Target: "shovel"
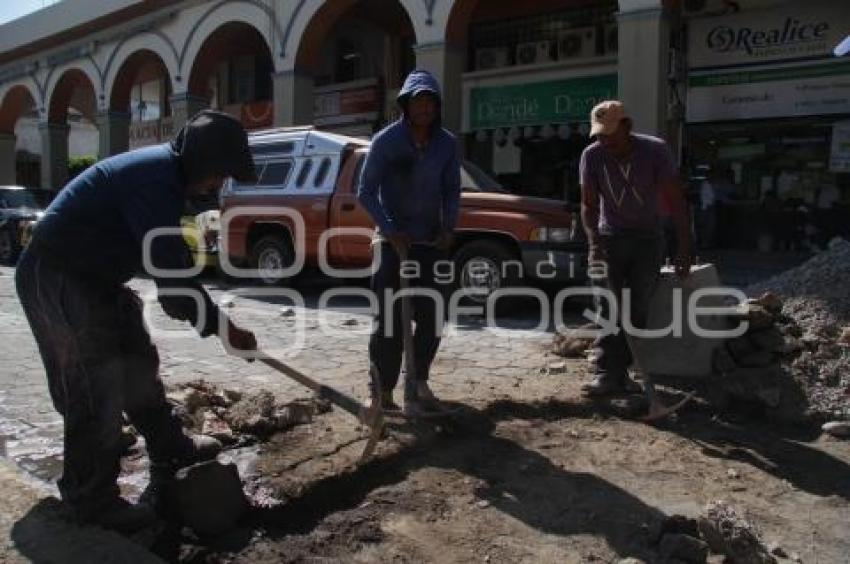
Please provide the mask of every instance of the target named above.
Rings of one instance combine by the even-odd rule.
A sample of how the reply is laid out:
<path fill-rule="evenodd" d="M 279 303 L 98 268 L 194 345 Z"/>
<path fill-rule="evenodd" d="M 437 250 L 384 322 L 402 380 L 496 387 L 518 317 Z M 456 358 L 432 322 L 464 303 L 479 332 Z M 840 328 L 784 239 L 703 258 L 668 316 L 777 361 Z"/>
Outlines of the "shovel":
<path fill-rule="evenodd" d="M 403 338 L 403 350 L 405 366 L 404 393 L 405 404 L 410 400 L 416 401 L 418 397 L 417 378 L 415 356 L 415 347 L 412 328 L 412 308 L 410 295 L 403 294 L 401 298 L 401 311 Z M 439 411 L 418 411 L 414 414 L 402 412 L 403 417 L 415 419 L 433 419 L 444 418 L 455 413 L 457 410 L 446 409 L 442 406 Z M 409 280 L 401 273 L 400 278 L 400 288 L 403 293 L 409 290 Z M 398 251 L 400 264 L 405 262 L 409 256 L 407 247 Z"/>
<path fill-rule="evenodd" d="M 644 389 L 649 405 L 648 414 L 641 418 L 642 421 L 649 422 L 657 421 L 663 419 L 676 412 L 694 397 L 695 392 L 690 392 L 681 400 L 670 406 L 665 405 L 660 399 L 657 394 L 651 374 L 643 371 L 635 345 L 632 337 L 628 332 L 623 329 L 623 334 L 625 338 L 632 355 L 635 371 L 644 382 Z"/>
<path fill-rule="evenodd" d="M 384 418 L 380 402 L 372 402 L 371 406 L 367 407 L 354 398 L 329 386 L 319 383 L 297 370 L 279 360 L 269 356 L 260 351 L 257 358 L 263 363 L 288 377 L 313 390 L 318 397 L 326 400 L 358 418 L 359 421 L 370 429 L 370 436 L 359 460 L 359 465 L 367 462 L 373 455 L 384 428 Z"/>

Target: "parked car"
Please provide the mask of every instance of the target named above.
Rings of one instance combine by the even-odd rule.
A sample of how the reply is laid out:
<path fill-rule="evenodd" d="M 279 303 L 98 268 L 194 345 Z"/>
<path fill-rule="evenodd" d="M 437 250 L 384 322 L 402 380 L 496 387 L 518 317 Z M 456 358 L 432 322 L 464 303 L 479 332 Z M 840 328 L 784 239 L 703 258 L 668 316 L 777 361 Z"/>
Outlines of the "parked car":
<path fill-rule="evenodd" d="M 196 197 L 187 201 L 181 221 L 181 227 L 184 240 L 191 251 L 193 264 L 200 265 L 204 269 L 218 267 L 218 238 L 219 232 L 218 223 L 220 215 L 219 206 L 220 202 L 218 197 Z"/>
<path fill-rule="evenodd" d="M 43 211 L 49 204 L 51 193 L 45 190 L 32 189 L 19 186 L 0 186 L 0 264 L 13 265 L 28 241 L 29 235 L 34 225 L 43 216 Z"/>
<path fill-rule="evenodd" d="M 228 181 L 222 193 L 222 214 L 242 206 L 252 206 L 252 212 L 236 215 L 220 236 L 226 243 L 230 260 L 237 265 L 258 270 L 260 281 L 270 285 L 281 283 L 279 270 L 294 263 L 294 249 L 303 245 L 306 266 L 317 266 L 321 242 L 330 266 L 343 269 L 368 267 L 371 261 L 370 237 L 362 235 L 343 234 L 322 240 L 322 234 L 331 228 L 374 228 L 373 222 L 356 197 L 356 186 L 370 145 L 364 140 L 320 131 L 307 127 L 274 129 L 250 134 L 249 141 L 259 176 L 257 184 L 248 185 Z M 472 289 L 483 298 L 496 289 L 543 279 L 565 281 L 583 278 L 586 248 L 576 214 L 560 201 L 512 195 L 472 163 L 464 161 L 461 165 L 462 194 L 460 211 L 452 257 L 456 264 L 457 282 L 460 287 Z M 297 232 L 290 217 L 279 210 L 286 208 L 300 212 L 305 224 L 302 241 L 296 241 Z"/>

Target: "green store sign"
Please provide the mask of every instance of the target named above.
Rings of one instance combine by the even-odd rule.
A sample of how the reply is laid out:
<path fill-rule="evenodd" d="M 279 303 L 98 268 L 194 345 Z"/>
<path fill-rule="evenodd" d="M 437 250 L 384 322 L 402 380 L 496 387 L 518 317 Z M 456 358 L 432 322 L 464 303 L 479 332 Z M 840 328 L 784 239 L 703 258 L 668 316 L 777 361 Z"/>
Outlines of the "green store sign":
<path fill-rule="evenodd" d="M 513 126 L 540 125 L 550 123 L 581 122 L 588 121 L 590 111 L 594 105 L 603 100 L 616 98 L 617 88 L 617 74 L 612 74 L 544 82 L 494 87 L 480 87 L 472 88 L 470 94 L 470 128 L 474 130 Z"/>

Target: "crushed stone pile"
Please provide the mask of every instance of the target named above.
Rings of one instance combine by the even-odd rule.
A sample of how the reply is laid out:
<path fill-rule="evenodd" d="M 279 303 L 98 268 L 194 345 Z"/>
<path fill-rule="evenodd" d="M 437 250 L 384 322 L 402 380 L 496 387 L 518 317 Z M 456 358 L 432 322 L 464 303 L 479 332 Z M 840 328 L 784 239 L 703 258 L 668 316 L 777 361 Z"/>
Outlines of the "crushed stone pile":
<path fill-rule="evenodd" d="M 757 341 L 755 349 L 773 349 L 778 358 L 781 370 L 798 384 L 807 401 L 807 415 L 818 421 L 831 419 L 850 420 L 850 242 L 842 239 L 834 239 L 826 250 L 818 254 L 802 265 L 746 289 L 748 296 L 762 296 L 755 300 L 756 316 L 767 312 L 767 320 L 773 323 L 762 327 L 764 337 Z M 746 348 L 746 343 L 737 343 L 734 347 Z M 744 337 L 753 342 L 750 334 Z"/>
<path fill-rule="evenodd" d="M 227 445 L 248 444 L 302 424 L 310 423 L 315 416 L 330 411 L 331 407 L 328 402 L 315 398 L 279 404 L 272 393 L 262 389 L 244 394 L 234 390 L 222 389 L 203 380 L 196 380 L 170 388 L 166 395 L 185 427 L 195 432 L 213 436 Z"/>
<path fill-rule="evenodd" d="M 785 553 L 779 545 L 771 548 L 765 545 L 756 526 L 725 501 L 715 500 L 708 504 L 696 518 L 676 514 L 668 516 L 650 525 L 646 531 L 650 545 L 656 548 L 660 562 L 683 562 L 697 564 L 705 564 L 711 556 L 711 561 L 718 561 L 716 557 L 722 557 L 724 561 L 734 564 L 777 564 L 774 553 Z"/>
<path fill-rule="evenodd" d="M 736 511 L 734 507 L 721 500 L 717 500 L 708 504 L 698 520 L 698 527 L 701 535 L 713 552 L 725 555 L 728 560 L 736 564 L 773 564 L 778 562 L 762 541 L 760 533 L 750 521 Z"/>

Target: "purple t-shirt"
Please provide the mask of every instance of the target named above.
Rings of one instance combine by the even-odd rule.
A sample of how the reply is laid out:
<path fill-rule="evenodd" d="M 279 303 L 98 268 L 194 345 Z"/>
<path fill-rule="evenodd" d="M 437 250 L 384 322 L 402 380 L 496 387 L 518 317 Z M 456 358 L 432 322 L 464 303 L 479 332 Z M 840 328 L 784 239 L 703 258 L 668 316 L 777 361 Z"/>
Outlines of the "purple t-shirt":
<path fill-rule="evenodd" d="M 661 183 L 678 176 L 678 170 L 671 151 L 663 140 L 648 135 L 632 134 L 633 148 L 631 156 L 624 162 L 619 161 L 596 141 L 582 152 L 579 168 L 580 181 L 583 187 L 596 192 L 600 197 L 599 233 L 603 235 L 616 235 L 624 232 L 635 233 L 657 234 L 660 230 L 659 200 Z"/>

